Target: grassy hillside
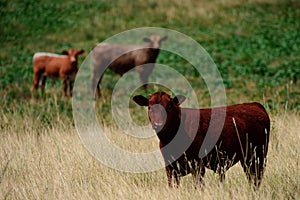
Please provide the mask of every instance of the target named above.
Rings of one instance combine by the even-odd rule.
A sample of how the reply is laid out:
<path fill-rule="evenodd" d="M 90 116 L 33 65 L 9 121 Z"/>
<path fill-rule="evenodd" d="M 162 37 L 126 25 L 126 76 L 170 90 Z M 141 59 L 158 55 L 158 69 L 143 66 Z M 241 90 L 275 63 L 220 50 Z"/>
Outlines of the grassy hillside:
<path fill-rule="evenodd" d="M 39 51 L 60 52 L 64 49 L 71 47 L 84 48 L 88 53 L 93 45 L 117 33 L 133 28 L 144 26 L 155 26 L 173 29 L 188 35 L 198 41 L 208 52 L 212 57 L 219 69 L 229 92 L 229 98 L 233 102 L 239 100 L 240 96 L 250 96 L 247 100 L 260 99 L 265 95 L 268 102 L 273 104 L 289 102 L 289 108 L 299 108 L 299 90 L 298 92 L 300 71 L 299 52 L 300 47 L 299 32 L 300 25 L 299 18 L 300 14 L 299 9 L 300 5 L 298 1 L 248 1 L 244 3 L 237 1 L 215 1 L 211 2 L 175 1 L 133 1 L 129 3 L 122 0 L 109 2 L 103 1 L 27 1 L 1 1 L 1 25 L 2 29 L 0 37 L 1 44 L 0 51 L 1 69 L 0 74 L 0 81 L 1 95 L 9 99 L 30 97 L 29 92 L 32 82 L 32 55 Z M 184 65 L 178 58 L 166 55 L 162 53 L 159 57 L 158 62 L 172 66 L 187 77 L 194 75 L 192 70 Z M 114 76 L 108 72 L 108 76 Z"/>
<path fill-rule="evenodd" d="M 300 143 L 299 133 L 300 89 L 300 2 L 296 0 L 250 0 L 246 1 L 230 0 L 201 1 L 183 0 L 144 0 L 131 1 L 119 0 L 94 0 L 90 1 L 80 0 L 69 1 L 53 0 L 34 1 L 30 0 L 16 1 L 0 0 L 0 43 L 0 133 L 2 138 L 0 146 L 0 198 L 17 199 L 29 198 L 34 199 L 84 199 L 88 198 L 115 199 L 123 196 L 127 199 L 160 199 L 164 198 L 187 199 L 205 197 L 209 199 L 271 198 L 286 199 L 299 199 L 299 153 L 296 148 Z M 117 33 L 134 28 L 147 26 L 168 28 L 184 33 L 199 42 L 211 56 L 220 71 L 226 90 L 228 104 L 252 101 L 258 101 L 266 106 L 272 121 L 272 132 L 270 154 L 265 178 L 260 192 L 255 193 L 247 186 L 245 176 L 239 166 L 230 171 L 224 187 L 219 186 L 215 175 L 207 173 L 207 188 L 203 191 L 192 190 L 191 176 L 187 178 L 180 190 L 168 191 L 164 170 L 147 174 L 129 174 L 117 172 L 102 165 L 91 157 L 82 146 L 74 128 L 71 101 L 62 97 L 61 83 L 48 81 L 46 87 L 46 96 L 34 100 L 31 93 L 33 77 L 32 66 L 32 57 L 35 52 L 43 51 L 59 53 L 63 50 L 71 47 L 82 48 L 88 53 L 94 45 Z M 156 62 L 171 66 L 187 78 L 200 98 L 201 106 L 210 106 L 210 97 L 203 84 L 196 75 L 196 71 L 183 59 L 162 50 Z M 122 133 L 114 130 L 111 119 L 110 94 L 119 77 L 107 70 L 103 79 L 103 97 L 97 104 L 98 117 L 102 117 L 105 126 L 112 135 Z M 144 123 L 147 119 L 144 112 L 140 112 L 136 117 L 139 123 Z M 127 138 L 115 142 L 129 147 L 132 141 Z M 156 147 L 156 137 L 148 145 Z M 79 60 L 80 65 L 84 59 L 83 55 Z M 139 111 L 133 106 L 134 111 Z"/>

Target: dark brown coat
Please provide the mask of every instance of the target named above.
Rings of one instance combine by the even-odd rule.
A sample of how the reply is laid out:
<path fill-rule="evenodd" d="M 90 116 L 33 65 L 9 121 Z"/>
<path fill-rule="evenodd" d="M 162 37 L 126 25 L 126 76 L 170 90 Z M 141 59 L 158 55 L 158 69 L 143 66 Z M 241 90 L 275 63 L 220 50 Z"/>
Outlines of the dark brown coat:
<path fill-rule="evenodd" d="M 238 104 L 224 107 L 200 109 L 180 108 L 180 104 L 185 100 L 185 97 L 180 95 L 172 98 L 167 94 L 163 92 L 158 92 L 151 95 L 149 99 L 139 95 L 132 98 L 136 103 L 142 106 L 148 106 L 148 112 L 150 121 L 160 140 L 160 147 L 166 163 L 166 170 L 169 186 L 172 187 L 172 177 L 175 177 L 175 183 L 179 186 L 179 177 L 192 173 L 196 185 L 202 182 L 205 171 L 205 167 L 217 172 L 220 176 L 220 180 L 223 181 L 225 177 L 225 172 L 232 166 L 238 162 L 240 162 L 250 182 L 254 184 L 255 188 L 259 187 L 266 163 L 266 157 L 268 149 L 268 145 L 270 128 L 270 120 L 266 111 L 262 105 L 256 102 L 252 103 Z M 214 148 L 202 156 L 200 149 L 203 144 L 205 136 L 210 141 L 214 142 Z M 221 122 L 225 120 L 223 128 Z M 207 134 L 209 125 L 211 128 Z M 226 114 L 224 119 L 222 113 Z M 186 149 L 182 149 L 185 145 Z"/>
<path fill-rule="evenodd" d="M 148 64 L 147 67 L 143 66 L 137 68 L 141 81 L 145 88 L 147 87 L 146 82 L 147 84 L 149 76 L 154 68 L 154 64 L 159 53 L 160 49 L 161 42 L 166 40 L 168 36 L 162 37 L 158 35 L 153 35 L 148 38 L 144 38 L 144 41 L 148 43 L 148 44 L 144 46 L 140 45 L 132 45 L 110 44 L 101 44 L 94 47 L 92 53 L 93 67 L 92 81 L 94 92 L 96 89 L 96 94 L 99 98 L 101 96 L 100 87 L 102 76 L 107 67 L 117 74 L 122 75 L 137 66 Z"/>

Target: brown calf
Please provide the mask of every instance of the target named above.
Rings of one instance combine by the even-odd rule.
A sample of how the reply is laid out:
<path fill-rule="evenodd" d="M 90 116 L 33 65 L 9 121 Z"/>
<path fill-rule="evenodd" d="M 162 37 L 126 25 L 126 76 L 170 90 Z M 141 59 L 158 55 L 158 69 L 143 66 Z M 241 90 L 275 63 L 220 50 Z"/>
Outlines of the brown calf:
<path fill-rule="evenodd" d="M 102 75 L 108 66 L 113 72 L 122 76 L 124 74 L 135 67 L 140 65 L 149 64 L 147 67 L 143 66 L 137 68 L 142 83 L 146 90 L 149 75 L 150 75 L 154 67 L 154 64 L 159 53 L 160 49 L 161 42 L 167 40 L 167 36 L 162 37 L 158 35 L 152 35 L 148 38 L 144 38 L 144 41 L 148 43 L 147 45 L 132 45 L 110 44 L 104 44 L 98 45 L 94 47 L 92 53 L 93 63 L 94 67 L 92 81 L 93 79 L 93 90 L 96 90 L 96 95 L 100 98 L 101 94 L 99 86 L 101 83 Z"/>
<path fill-rule="evenodd" d="M 270 120 L 266 111 L 262 105 L 258 103 L 252 103 L 238 104 L 224 107 L 200 109 L 182 108 L 179 106 L 186 98 L 180 95 L 172 98 L 167 94 L 163 92 L 158 92 L 151 95 L 148 99 L 140 95 L 133 97 L 134 101 L 141 106 L 148 106 L 148 113 L 150 121 L 160 140 L 160 148 L 165 161 L 168 181 L 169 186 L 172 187 L 172 177 L 175 177 L 175 182 L 178 187 L 180 176 L 185 176 L 191 172 L 196 185 L 202 182 L 205 172 L 205 167 L 210 169 L 219 174 L 221 182 L 224 180 L 226 171 L 232 166 L 238 162 L 240 162 L 250 182 L 254 184 L 255 188 L 259 188 L 266 163 L 266 157 L 268 149 L 268 145 L 270 128 Z M 204 142 L 206 136 L 210 140 L 215 142 L 214 148 L 202 157 L 200 155 L 201 146 Z M 221 122 L 222 111 L 225 115 L 224 126 Z M 207 132 L 211 123 L 210 131 Z M 182 146 L 187 146 L 183 150 Z"/>
<path fill-rule="evenodd" d="M 44 89 L 46 81 L 46 77 L 56 78 L 60 77 L 63 81 L 63 85 L 64 95 L 67 96 L 68 82 L 69 82 L 70 97 L 72 94 L 72 90 L 75 77 L 78 70 L 77 61 L 78 63 L 78 55 L 83 54 L 84 50 L 77 51 L 79 50 L 72 48 L 68 51 L 64 50 L 62 53 L 63 55 L 48 53 L 41 52 L 39 53 L 35 53 L 33 57 L 33 64 L 34 78 L 33 85 L 34 89 L 38 88 L 41 81 L 42 92 Z"/>

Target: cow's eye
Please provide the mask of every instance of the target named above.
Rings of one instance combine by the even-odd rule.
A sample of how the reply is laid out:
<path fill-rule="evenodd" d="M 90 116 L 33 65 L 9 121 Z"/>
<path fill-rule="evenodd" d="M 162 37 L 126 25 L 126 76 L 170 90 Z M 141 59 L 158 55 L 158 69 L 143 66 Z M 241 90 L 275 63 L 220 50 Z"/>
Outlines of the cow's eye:
<path fill-rule="evenodd" d="M 167 106 L 167 110 L 171 110 L 173 106 L 172 102 L 171 104 L 170 102 Z"/>

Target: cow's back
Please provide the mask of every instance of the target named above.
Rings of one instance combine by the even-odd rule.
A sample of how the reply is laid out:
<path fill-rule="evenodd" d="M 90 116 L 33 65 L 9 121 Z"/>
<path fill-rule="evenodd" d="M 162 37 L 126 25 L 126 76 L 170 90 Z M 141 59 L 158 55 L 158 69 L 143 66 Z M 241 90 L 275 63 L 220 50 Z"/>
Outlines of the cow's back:
<path fill-rule="evenodd" d="M 39 52 L 34 54 L 33 59 L 34 66 L 34 70 L 40 70 L 45 71 L 46 74 L 58 74 L 59 71 L 62 66 L 67 66 L 70 64 L 69 61 L 68 57 L 69 56 L 56 54 L 43 52 Z"/>
<path fill-rule="evenodd" d="M 229 127 L 229 123 L 234 124 L 235 132 L 239 132 L 242 138 L 240 139 L 248 140 L 255 145 L 256 144 L 266 144 L 266 134 L 268 137 L 270 130 L 270 120 L 268 115 L 265 109 L 260 103 L 255 102 L 252 103 L 239 104 L 227 107 L 227 112 L 226 123 Z M 247 136 L 247 139 L 242 137 Z M 230 134 L 229 132 L 225 134 Z"/>
<path fill-rule="evenodd" d="M 185 119 L 184 121 L 188 136 L 194 136 L 197 129 L 196 136 L 193 143 L 187 151 L 192 154 L 190 158 L 198 156 L 201 145 L 206 145 L 209 143 L 203 143 L 204 139 L 208 142 L 216 143 L 215 147 L 209 154 L 210 154 L 209 158 L 211 163 L 207 163 L 214 171 L 217 166 L 212 166 L 215 161 L 210 158 L 217 158 L 215 148 L 218 148 L 218 151 L 226 153 L 229 158 L 235 158 L 233 164 L 235 163 L 244 157 L 246 152 L 246 148 L 250 148 L 250 142 L 253 147 L 258 146 L 266 146 L 266 151 L 269 138 L 270 124 L 270 120 L 265 108 L 260 104 L 255 102 L 253 103 L 238 104 L 225 107 L 210 108 L 204 109 L 196 109 L 182 108 L 182 115 Z M 197 120 L 199 124 L 195 125 L 194 120 Z M 198 117 L 198 116 L 200 116 L 200 121 Z"/>
<path fill-rule="evenodd" d="M 268 141 L 269 140 L 270 122 L 269 116 L 264 108 L 261 104 L 255 102 L 253 103 L 240 104 L 229 106 L 227 107 L 225 120 L 222 132 L 217 142 L 216 147 L 218 150 L 218 154 L 221 152 L 234 164 L 239 161 L 243 160 L 249 154 L 253 154 L 253 150 L 256 148 L 265 148 L 265 153 L 267 153 Z M 220 155 L 216 155 L 217 151 L 212 151 L 212 158 L 217 159 Z M 210 164 L 215 171 L 217 166 L 212 166 L 219 161 L 214 162 L 210 161 L 209 165 Z"/>

